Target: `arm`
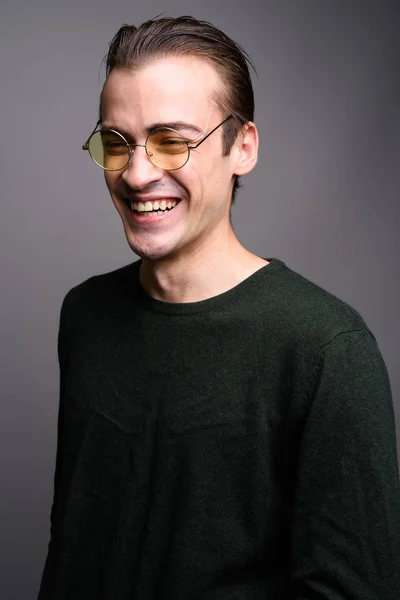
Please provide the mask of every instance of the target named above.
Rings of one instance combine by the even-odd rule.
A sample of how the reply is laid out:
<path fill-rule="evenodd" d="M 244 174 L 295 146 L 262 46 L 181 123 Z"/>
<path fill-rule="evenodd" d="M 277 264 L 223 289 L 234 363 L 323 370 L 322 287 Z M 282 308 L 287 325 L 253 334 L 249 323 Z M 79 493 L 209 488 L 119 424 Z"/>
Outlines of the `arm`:
<path fill-rule="evenodd" d="M 298 600 L 393 600 L 400 597 L 400 491 L 395 439 L 395 428 L 390 386 L 385 365 L 372 335 L 366 330 L 341 333 L 324 347 L 316 364 L 310 409 L 306 419 L 299 449 L 292 529 L 292 549 L 291 598 Z"/>
<path fill-rule="evenodd" d="M 64 383 L 72 337 L 70 325 L 70 311 L 68 307 L 74 290 L 71 290 L 64 300 L 61 309 L 58 336 L 58 355 L 60 374 L 60 383 L 57 436 L 57 442 L 56 459 L 54 477 L 54 491 L 50 517 L 50 540 L 48 546 L 48 552 L 41 583 L 38 600 L 46 599 L 51 597 L 50 589 L 52 580 L 56 574 L 56 552 L 53 547 L 54 545 L 56 515 L 59 508 L 60 500 L 59 495 L 62 467 L 64 441 L 63 437 L 65 404 L 64 403 Z"/>

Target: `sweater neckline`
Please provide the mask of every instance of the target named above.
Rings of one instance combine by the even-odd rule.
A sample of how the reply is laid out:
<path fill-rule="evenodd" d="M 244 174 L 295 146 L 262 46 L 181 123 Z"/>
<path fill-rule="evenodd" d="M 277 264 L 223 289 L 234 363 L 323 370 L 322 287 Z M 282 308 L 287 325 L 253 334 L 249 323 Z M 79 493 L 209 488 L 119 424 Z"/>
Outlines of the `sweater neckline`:
<path fill-rule="evenodd" d="M 246 295 L 252 287 L 256 285 L 262 280 L 272 275 L 278 270 L 286 266 L 284 262 L 276 258 L 265 258 L 269 263 L 262 267 L 232 288 L 215 296 L 201 301 L 182 303 L 171 303 L 159 300 L 152 297 L 145 291 L 140 282 L 139 276 L 141 261 L 140 259 L 135 263 L 136 269 L 135 275 L 137 284 L 138 296 L 139 301 L 143 307 L 150 311 L 173 316 L 176 315 L 190 315 L 201 312 L 214 310 L 230 302 L 232 302 Z"/>

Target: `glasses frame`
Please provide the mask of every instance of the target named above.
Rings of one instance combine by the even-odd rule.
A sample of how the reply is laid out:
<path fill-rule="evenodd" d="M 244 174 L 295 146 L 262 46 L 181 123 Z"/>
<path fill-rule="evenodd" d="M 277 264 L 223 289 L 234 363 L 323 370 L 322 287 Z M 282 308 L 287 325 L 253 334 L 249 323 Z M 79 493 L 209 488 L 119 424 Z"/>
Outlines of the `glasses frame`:
<path fill-rule="evenodd" d="M 144 144 L 130 144 L 120 132 L 112 129 L 97 129 L 101 122 L 101 119 L 97 122 L 95 127 L 85 142 L 82 146 L 82 150 L 87 150 L 93 161 L 101 168 L 106 171 L 116 172 L 125 169 L 129 164 L 134 153 L 134 149 L 137 147 L 141 147 L 145 148 L 147 157 L 156 167 L 166 171 L 174 171 L 183 168 L 187 163 L 190 157 L 190 150 L 197 148 L 218 129 L 233 117 L 233 114 L 229 114 L 227 118 L 215 127 L 199 141 L 193 144 L 192 144 L 180 133 L 173 128 L 165 127 L 160 127 L 153 130 L 149 133 Z M 160 166 L 153 161 L 150 154 L 147 149 L 147 141 L 152 134 L 160 129 L 171 131 L 179 135 L 186 143 L 188 149 L 187 158 L 182 166 L 172 169 L 168 169 Z M 122 138 L 128 147 L 128 159 L 125 165 L 118 169 L 107 169 L 94 160 L 89 150 L 89 144 L 91 139 L 94 134 L 100 131 L 109 131 L 116 134 Z"/>

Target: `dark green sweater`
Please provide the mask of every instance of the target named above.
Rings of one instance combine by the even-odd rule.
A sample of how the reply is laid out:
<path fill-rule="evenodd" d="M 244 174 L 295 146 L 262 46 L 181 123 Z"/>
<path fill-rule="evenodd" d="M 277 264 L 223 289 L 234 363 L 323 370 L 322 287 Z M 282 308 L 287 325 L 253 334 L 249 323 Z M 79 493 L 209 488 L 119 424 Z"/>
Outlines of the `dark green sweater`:
<path fill-rule="evenodd" d="M 397 600 L 400 596 L 400 498 L 392 401 L 386 368 L 373 336 L 355 310 L 288 268 L 283 262 L 273 258 L 271 263 L 228 292 L 198 303 L 170 304 L 149 298 L 138 284 L 139 261 L 109 274 L 94 277 L 69 292 L 62 306 L 59 339 L 61 386 L 58 445 L 50 546 L 38 600 Z"/>

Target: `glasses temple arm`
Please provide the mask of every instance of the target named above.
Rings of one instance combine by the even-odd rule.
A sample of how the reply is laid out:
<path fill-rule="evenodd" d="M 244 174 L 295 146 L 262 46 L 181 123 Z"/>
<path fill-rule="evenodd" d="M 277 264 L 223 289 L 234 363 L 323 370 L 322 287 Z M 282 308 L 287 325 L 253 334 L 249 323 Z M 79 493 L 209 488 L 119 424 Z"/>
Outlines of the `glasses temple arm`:
<path fill-rule="evenodd" d="M 213 133 L 220 127 L 233 117 L 233 114 L 230 114 L 223 122 L 218 125 L 213 129 L 201 140 L 197 143 L 192 145 L 193 144 L 188 144 L 188 147 L 191 149 L 196 149 L 201 144 Z"/>
<path fill-rule="evenodd" d="M 95 132 L 97 128 L 101 122 L 101 120 L 99 120 L 96 124 L 95 128 L 93 130 L 88 137 L 86 141 L 82 146 L 82 150 L 88 150 L 88 144 L 91 137 Z"/>

